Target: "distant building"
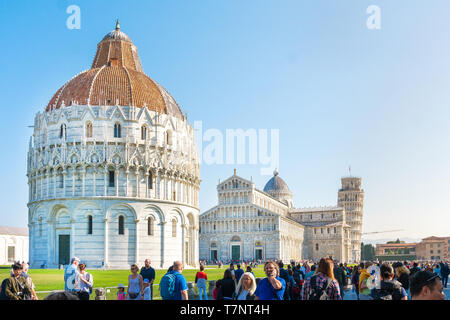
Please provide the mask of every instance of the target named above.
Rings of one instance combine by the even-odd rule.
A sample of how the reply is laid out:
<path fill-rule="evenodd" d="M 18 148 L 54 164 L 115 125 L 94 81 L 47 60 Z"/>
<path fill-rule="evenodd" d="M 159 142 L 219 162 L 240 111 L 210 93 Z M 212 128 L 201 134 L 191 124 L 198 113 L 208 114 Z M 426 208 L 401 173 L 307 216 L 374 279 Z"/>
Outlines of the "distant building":
<path fill-rule="evenodd" d="M 338 205 L 329 207 L 303 208 L 293 208 L 292 194 L 284 180 L 275 171 L 273 176 L 266 184 L 263 191 L 257 189 L 252 181 L 237 176 L 235 170 L 235 174 L 217 186 L 218 196 L 218 205 L 208 210 L 200 215 L 200 234 L 199 238 L 200 254 L 200 259 L 213 260 L 227 260 L 280 259 L 286 262 L 291 260 L 310 259 L 316 261 L 323 257 L 330 256 L 343 262 L 360 261 L 362 215 L 364 192 L 361 188 L 361 178 L 351 177 L 342 178 L 342 186 L 338 193 Z"/>
<path fill-rule="evenodd" d="M 376 244 L 375 254 L 378 259 L 385 260 L 392 260 L 388 258 L 391 258 L 394 260 L 409 260 L 416 259 L 416 249 L 417 243 L 389 243 L 385 244 Z"/>
<path fill-rule="evenodd" d="M 381 259 L 388 260 L 437 260 L 435 261 L 444 260 L 448 260 L 450 256 L 450 237 L 438 237 L 432 236 L 423 239 L 418 243 L 400 243 L 378 244 L 376 246 L 376 257 Z"/>
<path fill-rule="evenodd" d="M 13 263 L 15 261 L 21 261 L 28 262 L 28 240 L 29 242 L 28 233 L 28 228 L 22 228 L 12 227 L 0 226 L 0 265 L 5 265 Z"/>
<path fill-rule="evenodd" d="M 422 239 L 421 243 L 418 243 L 416 248 L 417 258 L 421 260 L 448 260 L 450 255 L 450 237 L 438 237 L 433 236 Z"/>

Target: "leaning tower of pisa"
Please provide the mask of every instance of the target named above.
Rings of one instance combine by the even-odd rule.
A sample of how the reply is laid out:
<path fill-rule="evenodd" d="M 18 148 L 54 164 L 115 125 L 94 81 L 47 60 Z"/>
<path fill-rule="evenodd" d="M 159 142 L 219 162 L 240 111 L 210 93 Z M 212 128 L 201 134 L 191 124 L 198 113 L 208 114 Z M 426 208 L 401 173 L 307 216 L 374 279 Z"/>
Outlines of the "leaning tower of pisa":
<path fill-rule="evenodd" d="M 350 177 L 342 177 L 341 180 L 342 186 L 338 193 L 338 206 L 345 208 L 346 218 L 346 223 L 351 226 L 351 260 L 355 262 L 359 262 L 361 257 L 361 248 L 363 209 L 364 195 L 364 191 L 361 187 L 361 178 L 357 177 Z"/>

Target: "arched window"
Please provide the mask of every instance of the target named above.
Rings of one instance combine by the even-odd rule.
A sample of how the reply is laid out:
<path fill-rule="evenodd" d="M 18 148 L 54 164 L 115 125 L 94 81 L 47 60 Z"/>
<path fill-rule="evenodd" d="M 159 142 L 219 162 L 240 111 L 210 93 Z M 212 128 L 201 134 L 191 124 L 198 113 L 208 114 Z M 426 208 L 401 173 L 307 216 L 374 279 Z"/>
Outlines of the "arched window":
<path fill-rule="evenodd" d="M 319 245 L 320 244 L 316 243 L 316 251 L 320 250 L 319 249 Z"/>
<path fill-rule="evenodd" d="M 62 140 L 62 138 L 66 139 L 66 124 L 62 124 L 60 128 L 60 137 Z"/>
<path fill-rule="evenodd" d="M 147 138 L 147 126 L 143 125 L 141 128 L 141 138 L 142 140 L 146 140 Z"/>
<path fill-rule="evenodd" d="M 118 223 L 118 231 L 119 235 L 124 235 L 124 218 L 123 216 L 119 216 Z"/>
<path fill-rule="evenodd" d="M 114 187 L 115 185 L 115 171 L 111 170 L 109 172 L 109 187 Z"/>
<path fill-rule="evenodd" d="M 117 122 L 114 126 L 114 137 L 117 138 L 121 138 L 121 125 L 118 123 Z"/>
<path fill-rule="evenodd" d="M 148 235 L 154 235 L 154 219 L 151 217 L 149 217 L 148 220 Z"/>
<path fill-rule="evenodd" d="M 152 189 L 153 187 L 153 179 L 151 170 L 149 171 L 148 180 L 148 189 Z"/>
<path fill-rule="evenodd" d="M 88 138 L 92 138 L 93 134 L 93 129 L 92 124 L 89 120 L 86 124 L 86 137 Z"/>
<path fill-rule="evenodd" d="M 176 219 L 172 219 L 172 237 L 176 237 L 177 235 L 177 223 Z"/>
<path fill-rule="evenodd" d="M 59 170 L 58 174 L 58 178 L 59 188 L 64 188 L 64 175 L 61 170 L 60 172 Z"/>
<path fill-rule="evenodd" d="M 93 217 L 90 215 L 88 215 L 88 234 L 91 235 L 93 234 Z"/>

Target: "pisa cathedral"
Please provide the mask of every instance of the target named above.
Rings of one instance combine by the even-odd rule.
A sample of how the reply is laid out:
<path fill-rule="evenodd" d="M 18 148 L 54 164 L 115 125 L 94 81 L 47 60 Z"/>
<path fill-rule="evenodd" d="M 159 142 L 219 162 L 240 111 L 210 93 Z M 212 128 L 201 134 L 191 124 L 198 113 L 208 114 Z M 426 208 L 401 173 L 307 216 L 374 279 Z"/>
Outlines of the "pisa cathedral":
<path fill-rule="evenodd" d="M 257 189 L 252 181 L 237 176 L 235 170 L 234 175 L 217 185 L 218 205 L 208 210 L 200 215 L 200 260 L 227 260 L 280 259 L 286 262 L 293 260 L 309 259 L 315 261 L 328 255 L 342 262 L 360 262 L 364 192 L 361 186 L 361 177 L 343 177 L 341 181 L 342 185 L 338 192 L 337 205 L 332 207 L 298 208 L 293 207 L 292 194 L 285 182 L 275 170 L 273 177 L 266 184 L 263 191 Z"/>
<path fill-rule="evenodd" d="M 127 268 L 134 263 L 141 263 L 149 256 L 155 268 L 166 268 L 176 260 L 182 260 L 186 266 L 198 266 L 198 247 L 199 215 L 198 196 L 200 180 L 199 160 L 194 143 L 194 132 L 175 100 L 163 87 L 148 77 L 143 71 L 136 47 L 117 22 L 116 27 L 100 41 L 90 69 L 75 76 L 58 89 L 44 110 L 35 115 L 34 132 L 29 145 L 27 174 L 29 187 L 28 218 L 31 268 L 43 266 L 52 267 L 69 263 L 70 256 L 78 256 L 90 267 Z"/>

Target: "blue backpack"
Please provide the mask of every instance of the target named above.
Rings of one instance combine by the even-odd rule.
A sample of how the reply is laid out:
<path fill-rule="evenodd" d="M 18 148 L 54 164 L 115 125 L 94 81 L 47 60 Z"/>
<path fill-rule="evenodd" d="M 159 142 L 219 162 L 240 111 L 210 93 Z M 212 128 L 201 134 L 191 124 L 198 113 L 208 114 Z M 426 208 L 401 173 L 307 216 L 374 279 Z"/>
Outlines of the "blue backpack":
<path fill-rule="evenodd" d="M 166 273 L 162 278 L 160 282 L 160 294 L 163 300 L 174 300 L 175 296 L 175 291 L 176 277 L 177 276 L 172 273 Z"/>

